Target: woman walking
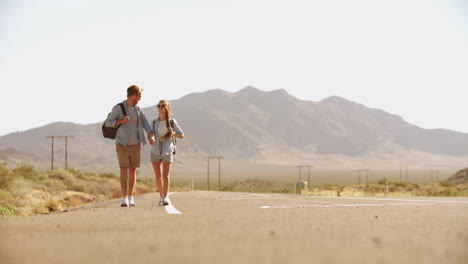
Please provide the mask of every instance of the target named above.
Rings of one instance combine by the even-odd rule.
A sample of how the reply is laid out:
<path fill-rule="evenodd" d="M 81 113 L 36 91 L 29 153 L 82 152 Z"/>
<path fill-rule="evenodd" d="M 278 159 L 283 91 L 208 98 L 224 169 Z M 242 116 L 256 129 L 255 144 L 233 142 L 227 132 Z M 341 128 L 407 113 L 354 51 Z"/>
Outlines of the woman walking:
<path fill-rule="evenodd" d="M 151 160 L 155 175 L 157 185 L 160 195 L 159 206 L 165 206 L 169 204 L 166 199 L 169 189 L 170 182 L 169 177 L 171 166 L 175 152 L 175 143 L 174 145 L 175 138 L 184 139 L 184 134 L 175 119 L 171 118 L 172 113 L 169 102 L 165 100 L 161 100 L 157 106 L 159 114 L 159 117 L 153 121 L 152 128 L 156 138 L 151 150 Z M 162 174 L 161 171 L 161 163 L 162 165 Z"/>

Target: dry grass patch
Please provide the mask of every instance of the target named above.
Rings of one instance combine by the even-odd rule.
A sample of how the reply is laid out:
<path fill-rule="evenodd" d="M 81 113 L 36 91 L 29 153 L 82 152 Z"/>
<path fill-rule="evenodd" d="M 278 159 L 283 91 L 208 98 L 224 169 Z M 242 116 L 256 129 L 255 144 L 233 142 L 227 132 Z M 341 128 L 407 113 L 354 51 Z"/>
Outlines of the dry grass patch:
<path fill-rule="evenodd" d="M 294 193 L 294 184 L 290 183 L 279 183 L 268 180 L 256 178 L 257 179 L 250 179 L 243 181 L 239 181 L 228 184 L 223 187 L 221 191 L 245 192 L 276 193 Z"/>
<path fill-rule="evenodd" d="M 96 174 L 72 169 L 68 171 L 62 169 L 58 169 L 48 172 L 44 172 L 36 171 L 33 166 L 26 164 L 21 164 L 12 170 L 8 169 L 6 162 L 0 165 L 0 214 L 4 216 L 24 216 L 36 214 L 45 214 L 73 207 L 81 206 L 87 204 L 111 198 L 116 198 L 121 196 L 120 183 L 119 177 L 112 173 L 106 173 Z M 136 194 L 140 194 L 152 192 L 154 188 L 152 182 L 142 182 L 138 181 L 136 185 Z"/>
<path fill-rule="evenodd" d="M 14 177 L 14 176 L 11 170 L 9 170 L 6 166 L 8 165 L 5 163 L 1 163 L 0 166 L 0 189 L 9 189 L 13 181 Z"/>
<path fill-rule="evenodd" d="M 58 200 L 54 198 L 49 196 L 44 200 L 41 201 L 33 207 L 33 214 L 47 214 L 51 212 L 60 211 L 62 210 L 62 203 Z"/>

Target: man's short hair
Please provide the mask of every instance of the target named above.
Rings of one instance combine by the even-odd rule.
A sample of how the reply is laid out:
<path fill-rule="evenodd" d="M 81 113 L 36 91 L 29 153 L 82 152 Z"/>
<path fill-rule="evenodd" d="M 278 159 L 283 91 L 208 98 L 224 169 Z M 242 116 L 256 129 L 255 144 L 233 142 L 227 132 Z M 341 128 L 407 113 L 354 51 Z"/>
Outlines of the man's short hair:
<path fill-rule="evenodd" d="M 143 89 L 140 88 L 136 85 L 130 85 L 132 86 L 128 87 L 127 92 L 127 98 L 132 96 L 135 95 L 140 95 L 142 93 Z"/>

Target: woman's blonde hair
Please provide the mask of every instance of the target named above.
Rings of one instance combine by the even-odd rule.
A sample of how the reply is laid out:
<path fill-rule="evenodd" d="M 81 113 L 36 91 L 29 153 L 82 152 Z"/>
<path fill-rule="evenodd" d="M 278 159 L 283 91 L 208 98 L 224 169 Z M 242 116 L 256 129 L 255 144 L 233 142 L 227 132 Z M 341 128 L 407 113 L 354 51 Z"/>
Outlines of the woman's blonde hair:
<path fill-rule="evenodd" d="M 157 104 L 159 105 L 163 104 L 165 105 L 166 113 L 166 124 L 167 128 L 169 128 L 171 127 L 170 122 L 170 120 L 172 116 L 171 106 L 169 102 L 166 100 L 159 100 L 161 101 Z M 171 134 L 169 131 L 164 137 L 167 139 L 170 138 Z"/>

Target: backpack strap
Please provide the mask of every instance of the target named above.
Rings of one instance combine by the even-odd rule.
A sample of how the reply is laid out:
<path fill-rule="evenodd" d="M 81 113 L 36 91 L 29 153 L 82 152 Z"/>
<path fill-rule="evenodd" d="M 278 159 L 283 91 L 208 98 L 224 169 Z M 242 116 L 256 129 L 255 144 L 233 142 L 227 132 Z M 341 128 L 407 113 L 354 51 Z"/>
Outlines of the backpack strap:
<path fill-rule="evenodd" d="M 125 108 L 123 104 L 124 103 L 119 103 L 118 106 L 119 104 L 121 108 L 124 115 L 125 116 L 127 116 L 127 113 Z"/>
<path fill-rule="evenodd" d="M 174 136 L 172 136 L 172 140 L 174 145 L 178 144 L 177 143 L 177 138 Z M 170 123 L 171 128 L 175 129 L 174 128 L 174 122 L 172 118 L 171 118 L 169 123 Z M 153 123 L 153 129 L 155 129 L 155 126 L 154 128 L 157 119 L 154 119 L 152 123 Z"/>

